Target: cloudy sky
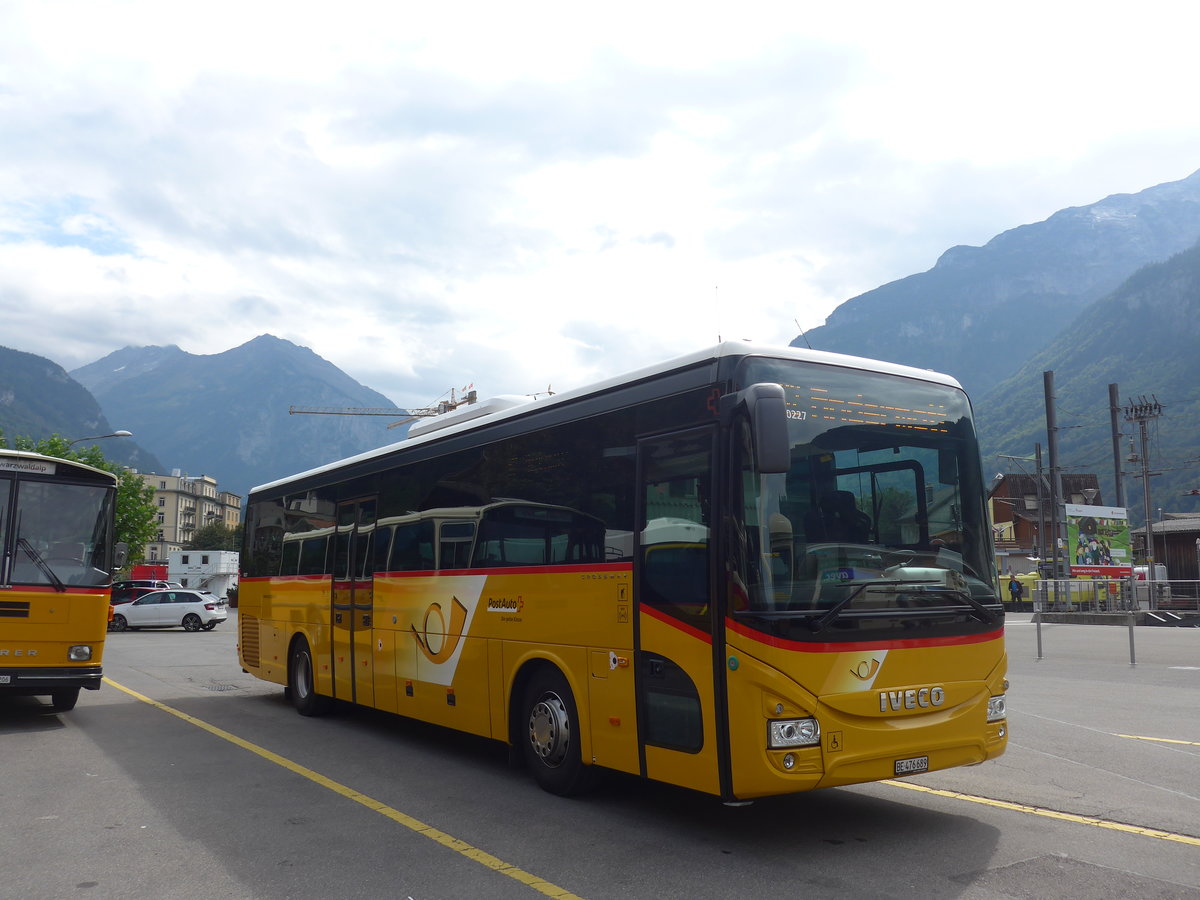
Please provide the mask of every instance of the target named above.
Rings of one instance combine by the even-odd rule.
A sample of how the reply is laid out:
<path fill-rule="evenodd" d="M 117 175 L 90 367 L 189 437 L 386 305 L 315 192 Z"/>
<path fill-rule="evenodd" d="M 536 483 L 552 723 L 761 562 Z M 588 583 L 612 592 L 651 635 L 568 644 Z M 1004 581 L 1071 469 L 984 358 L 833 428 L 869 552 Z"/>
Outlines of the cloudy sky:
<path fill-rule="evenodd" d="M 785 344 L 855 294 L 933 266 L 941 252 L 1103 197 L 1180 179 L 1200 168 L 1194 11 L 1181 3 L 758 3 L 364 3 L 3 0 L 0 4 L 0 345 L 48 356 L 70 370 L 125 346 L 176 344 L 192 354 L 218 353 L 266 332 L 306 346 L 402 406 L 423 406 L 470 382 L 484 395 L 567 389 L 730 338 Z"/>

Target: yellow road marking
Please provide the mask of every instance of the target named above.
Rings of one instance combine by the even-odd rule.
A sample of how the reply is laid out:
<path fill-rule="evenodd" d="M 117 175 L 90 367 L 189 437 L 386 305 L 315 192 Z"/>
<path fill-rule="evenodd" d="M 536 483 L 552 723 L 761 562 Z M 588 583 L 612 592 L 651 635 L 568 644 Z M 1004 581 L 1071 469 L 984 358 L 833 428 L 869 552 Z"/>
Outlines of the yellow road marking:
<path fill-rule="evenodd" d="M 582 900 L 577 895 L 507 863 L 477 848 L 321 774 L 215 726 L 137 692 L 105 677 L 104 682 L 138 700 L 170 714 L 284 768 L 388 818 L 399 824 L 452 850 L 473 861 L 520 882 L 546 896 L 564 900 Z"/>
<path fill-rule="evenodd" d="M 1161 738 L 1124 734 L 1115 734 L 1114 736 L 1130 739 L 1166 743 L 1193 746 L 1200 746 L 1200 742 L 1172 739 Z"/>
<path fill-rule="evenodd" d="M 934 795 L 1052 819 L 1097 827 L 1120 832 L 1175 842 L 1200 847 L 1200 838 L 1144 827 L 1114 822 L 1094 817 L 1061 812 L 1017 803 L 976 796 L 953 791 L 932 788 L 910 782 L 897 780 L 884 780 L 885 784 Z"/>

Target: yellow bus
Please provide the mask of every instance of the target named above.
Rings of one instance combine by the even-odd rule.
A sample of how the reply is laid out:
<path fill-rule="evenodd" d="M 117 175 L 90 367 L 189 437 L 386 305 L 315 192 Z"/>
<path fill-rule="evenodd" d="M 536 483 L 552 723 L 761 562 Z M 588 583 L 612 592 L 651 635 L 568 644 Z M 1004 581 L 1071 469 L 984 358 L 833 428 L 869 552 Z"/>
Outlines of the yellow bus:
<path fill-rule="evenodd" d="M 379 709 L 506 742 L 551 793 L 575 794 L 598 769 L 613 769 L 706 792 L 729 802 L 979 763 L 1002 754 L 1007 741 L 1004 625 L 970 403 L 954 379 L 927 371 L 807 350 L 728 343 L 602 383 L 540 399 L 501 397 L 416 423 L 399 443 L 258 487 L 248 497 L 239 600 L 239 659 L 247 672 L 283 686 L 301 715 L 319 715 L 336 700 Z"/>
<path fill-rule="evenodd" d="M 113 474 L 84 464 L 21 451 L 0 448 L 0 694 L 48 695 L 56 712 L 74 708 L 81 688 L 95 691 L 100 687 L 103 649 L 110 609 L 109 588 L 113 566 L 123 564 L 124 548 L 114 545 L 116 478 Z"/>

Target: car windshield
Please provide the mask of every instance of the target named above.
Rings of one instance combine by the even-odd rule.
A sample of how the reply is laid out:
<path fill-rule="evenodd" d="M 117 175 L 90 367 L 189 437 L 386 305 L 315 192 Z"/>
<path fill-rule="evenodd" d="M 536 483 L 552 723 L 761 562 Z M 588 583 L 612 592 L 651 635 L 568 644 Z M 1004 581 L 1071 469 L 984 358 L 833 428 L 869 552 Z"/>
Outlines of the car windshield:
<path fill-rule="evenodd" d="M 805 616 L 816 622 L 849 609 L 898 610 L 956 607 L 969 616 L 978 616 L 980 604 L 995 603 L 994 574 L 977 447 L 969 404 L 964 392 L 948 385 L 845 368 L 755 358 L 745 361 L 739 383 L 774 382 L 784 386 L 791 460 L 787 473 L 762 475 L 754 471 L 748 424 L 743 427 L 741 470 L 741 546 L 735 552 L 742 599 L 734 604 L 735 612 Z"/>

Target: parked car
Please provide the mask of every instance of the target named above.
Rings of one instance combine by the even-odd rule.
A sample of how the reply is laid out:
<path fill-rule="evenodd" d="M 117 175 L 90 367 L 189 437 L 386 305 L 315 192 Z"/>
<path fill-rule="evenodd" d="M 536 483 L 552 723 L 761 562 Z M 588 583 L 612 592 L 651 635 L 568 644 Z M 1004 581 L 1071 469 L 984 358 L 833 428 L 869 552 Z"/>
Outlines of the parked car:
<path fill-rule="evenodd" d="M 207 593 L 193 590 L 179 589 L 152 591 L 115 608 L 110 628 L 114 631 L 135 630 L 141 628 L 165 628 L 182 626 L 186 631 L 212 630 L 216 625 L 228 620 L 225 602 Z"/>
<path fill-rule="evenodd" d="M 110 591 L 110 604 L 124 604 L 153 591 L 169 589 L 181 589 L 182 585 L 178 583 L 160 580 L 127 580 L 113 582 Z"/>

